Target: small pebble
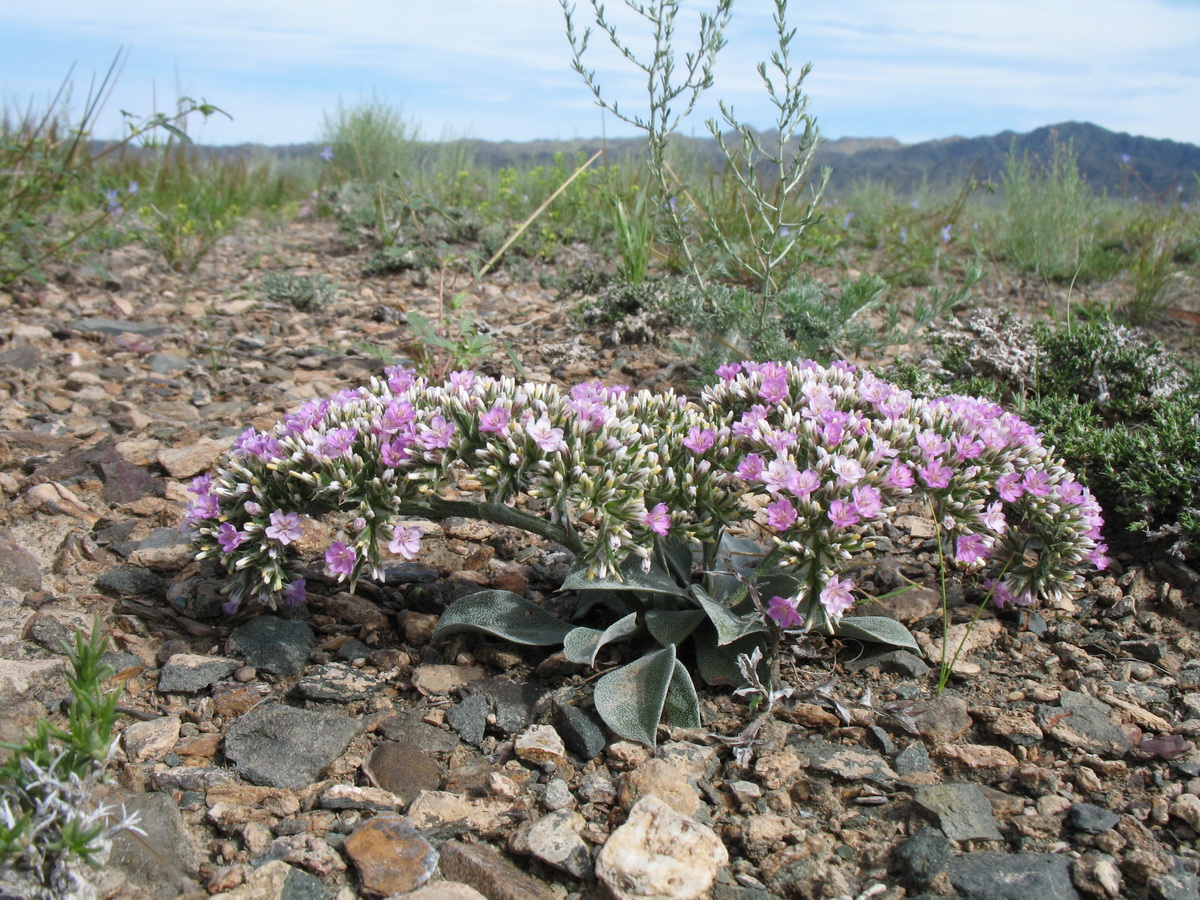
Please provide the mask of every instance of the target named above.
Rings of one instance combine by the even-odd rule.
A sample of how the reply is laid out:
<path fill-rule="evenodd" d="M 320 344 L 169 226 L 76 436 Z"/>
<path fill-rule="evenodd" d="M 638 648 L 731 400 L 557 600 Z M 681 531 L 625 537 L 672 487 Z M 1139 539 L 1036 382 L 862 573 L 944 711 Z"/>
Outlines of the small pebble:
<path fill-rule="evenodd" d="M 232 673 L 235 680 L 240 683 L 247 683 L 255 679 L 257 675 L 256 669 L 253 666 L 245 665 L 238 668 Z"/>

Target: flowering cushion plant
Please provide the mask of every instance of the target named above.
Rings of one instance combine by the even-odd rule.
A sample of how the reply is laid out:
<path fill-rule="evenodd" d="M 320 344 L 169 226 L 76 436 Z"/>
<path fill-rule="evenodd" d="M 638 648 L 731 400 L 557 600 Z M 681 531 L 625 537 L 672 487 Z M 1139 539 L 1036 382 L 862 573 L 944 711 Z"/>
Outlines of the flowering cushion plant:
<path fill-rule="evenodd" d="M 1080 567 L 1104 565 L 1099 506 L 1027 424 L 994 404 L 965 396 L 923 400 L 847 363 L 740 363 L 718 369 L 719 380 L 692 403 L 677 395 L 585 384 L 569 389 L 455 372 L 441 385 L 394 367 L 366 387 L 303 405 L 268 432 L 246 431 L 217 475 L 196 479 L 186 522 L 200 558 L 215 558 L 230 574 L 228 611 L 252 597 L 269 606 L 303 601 L 302 561 L 295 552 L 307 518 L 332 515 L 341 530 L 324 551 L 325 571 L 342 581 L 382 573 L 383 552 L 410 560 L 420 551 L 421 533 L 411 519 L 465 515 L 516 526 L 557 541 L 576 554 L 577 566 L 565 589 L 620 591 L 629 613 L 604 632 L 545 623 L 537 639 L 513 622 L 533 615 L 526 600 L 489 591 L 443 616 L 442 632 L 476 628 L 531 643 L 567 641 L 568 654 L 594 662 L 601 645 L 649 632 L 668 656 L 643 658 L 637 671 L 661 688 L 652 719 L 695 696 L 674 647 L 702 623 L 718 646 L 743 644 L 768 624 L 777 629 L 838 631 L 854 601 L 854 571 L 873 547 L 872 538 L 904 499 L 923 495 L 937 520 L 948 556 L 988 577 L 995 602 L 1021 605 L 1062 596 L 1080 581 Z M 733 537 L 762 548 L 751 564 L 693 584 L 693 557 L 708 576 L 718 575 L 718 552 Z M 757 605 L 747 605 L 746 578 L 770 590 Z M 477 500 L 450 499 L 459 479 L 469 479 Z"/>

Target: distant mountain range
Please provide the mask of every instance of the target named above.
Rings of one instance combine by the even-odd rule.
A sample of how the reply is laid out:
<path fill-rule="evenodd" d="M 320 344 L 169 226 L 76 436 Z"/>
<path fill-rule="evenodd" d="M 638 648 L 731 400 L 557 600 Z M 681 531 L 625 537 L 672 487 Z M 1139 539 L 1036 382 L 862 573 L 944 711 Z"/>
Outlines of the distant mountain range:
<path fill-rule="evenodd" d="M 905 145 L 892 138 L 844 138 L 822 142 L 815 157 L 817 165 L 832 168 L 829 191 L 835 194 L 864 179 L 879 180 L 905 191 L 924 184 L 933 188 L 958 187 L 970 177 L 999 185 L 1009 150 L 1028 155 L 1034 161 L 1049 162 L 1055 142 L 1068 143 L 1076 155 L 1079 172 L 1094 191 L 1143 199 L 1173 197 L 1200 198 L 1200 146 L 1111 132 L 1094 124 L 1070 122 L 1043 127 L 1022 135 L 1009 131 L 991 136 L 970 138 L 956 137 Z M 589 154 L 604 146 L 612 160 L 623 162 L 637 158 L 643 143 L 637 138 L 596 140 L 509 142 L 466 141 L 468 154 L 478 166 L 526 168 L 551 162 L 556 152 Z M 678 138 L 685 152 L 700 162 L 719 166 L 721 159 L 713 138 Z M 244 146 L 209 149 L 217 155 L 265 150 L 286 158 L 316 153 L 320 148 L 312 144 L 270 148 Z"/>

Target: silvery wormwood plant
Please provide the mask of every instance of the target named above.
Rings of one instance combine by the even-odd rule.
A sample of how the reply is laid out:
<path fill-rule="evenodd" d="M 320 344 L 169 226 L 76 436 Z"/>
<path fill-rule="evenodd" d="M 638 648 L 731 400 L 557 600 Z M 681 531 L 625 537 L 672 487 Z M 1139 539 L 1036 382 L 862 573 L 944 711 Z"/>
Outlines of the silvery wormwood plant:
<path fill-rule="evenodd" d="M 1060 598 L 1081 582 L 1080 568 L 1105 565 L 1099 506 L 1025 422 L 992 403 L 963 395 L 924 400 L 850 364 L 801 362 L 726 365 L 698 400 L 589 383 L 569 389 L 456 372 L 440 385 L 395 366 L 365 387 L 305 404 L 268 432 L 247 430 L 217 474 L 196 479 L 186 523 L 200 559 L 214 559 L 229 572 L 227 612 L 247 601 L 298 604 L 305 598 L 303 563 L 295 549 L 310 519 L 328 516 L 338 533 L 324 551 L 325 572 L 341 581 L 382 575 L 384 555 L 413 559 L 423 536 L 413 520 L 469 516 L 518 527 L 560 543 L 577 557 L 562 589 L 578 592 L 580 610 L 607 605 L 618 617 L 604 629 L 571 626 L 521 596 L 493 589 L 465 597 L 444 611 L 436 636 L 474 630 L 529 645 L 563 645 L 568 659 L 596 665 L 619 641 L 647 652 L 597 679 L 593 701 L 604 720 L 619 735 L 653 744 L 657 724 L 699 725 L 695 687 L 679 656 L 691 643 L 700 676 L 710 683 L 744 683 L 736 659 L 776 645 L 770 638 L 813 630 L 912 646 L 911 634 L 888 620 L 843 615 L 855 605 L 855 572 L 869 560 L 875 535 L 906 498 L 923 496 L 938 521 L 949 557 L 984 576 L 997 603 L 1022 605 Z"/>

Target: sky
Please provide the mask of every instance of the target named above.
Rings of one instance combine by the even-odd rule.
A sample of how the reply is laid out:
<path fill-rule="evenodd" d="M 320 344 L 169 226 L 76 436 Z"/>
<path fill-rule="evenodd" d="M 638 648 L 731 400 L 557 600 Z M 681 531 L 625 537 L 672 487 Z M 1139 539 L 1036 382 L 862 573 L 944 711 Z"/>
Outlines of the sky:
<path fill-rule="evenodd" d="M 44 107 L 71 71 L 74 109 L 120 53 L 124 66 L 92 134 L 107 139 L 123 134 L 121 109 L 141 115 L 174 109 L 179 95 L 206 100 L 230 114 L 188 124 L 191 137 L 205 144 L 320 142 L 326 116 L 374 95 L 399 108 L 426 140 L 466 137 L 495 141 L 629 136 L 635 130 L 600 110 L 572 64 L 559 0 L 212 0 L 202 4 L 156 0 L 46 0 L 31 2 L 0 3 L 0 101 L 9 112 Z M 905 143 L 949 137 L 1021 132 L 1065 121 L 1088 121 L 1114 131 L 1200 145 L 1200 0 L 793 0 L 786 4 L 792 62 L 813 64 L 804 88 L 823 137 L 894 137 Z M 773 0 L 735 0 L 726 45 L 717 60 L 715 84 L 680 128 L 683 134 L 706 134 L 704 119 L 718 115 L 717 98 L 731 105 L 740 120 L 757 128 L 771 127 L 774 113 L 755 67 L 777 47 Z M 609 47 L 604 33 L 594 33 L 584 64 L 595 71 L 604 93 L 633 113 L 646 110 L 645 78 Z M 697 9 L 711 9 L 716 0 L 681 0 L 675 40 L 680 54 L 695 47 Z M 647 31 L 621 0 L 607 0 L 606 9 L 635 49 L 647 49 Z M 577 28 L 592 23 L 590 0 L 578 0 Z"/>

